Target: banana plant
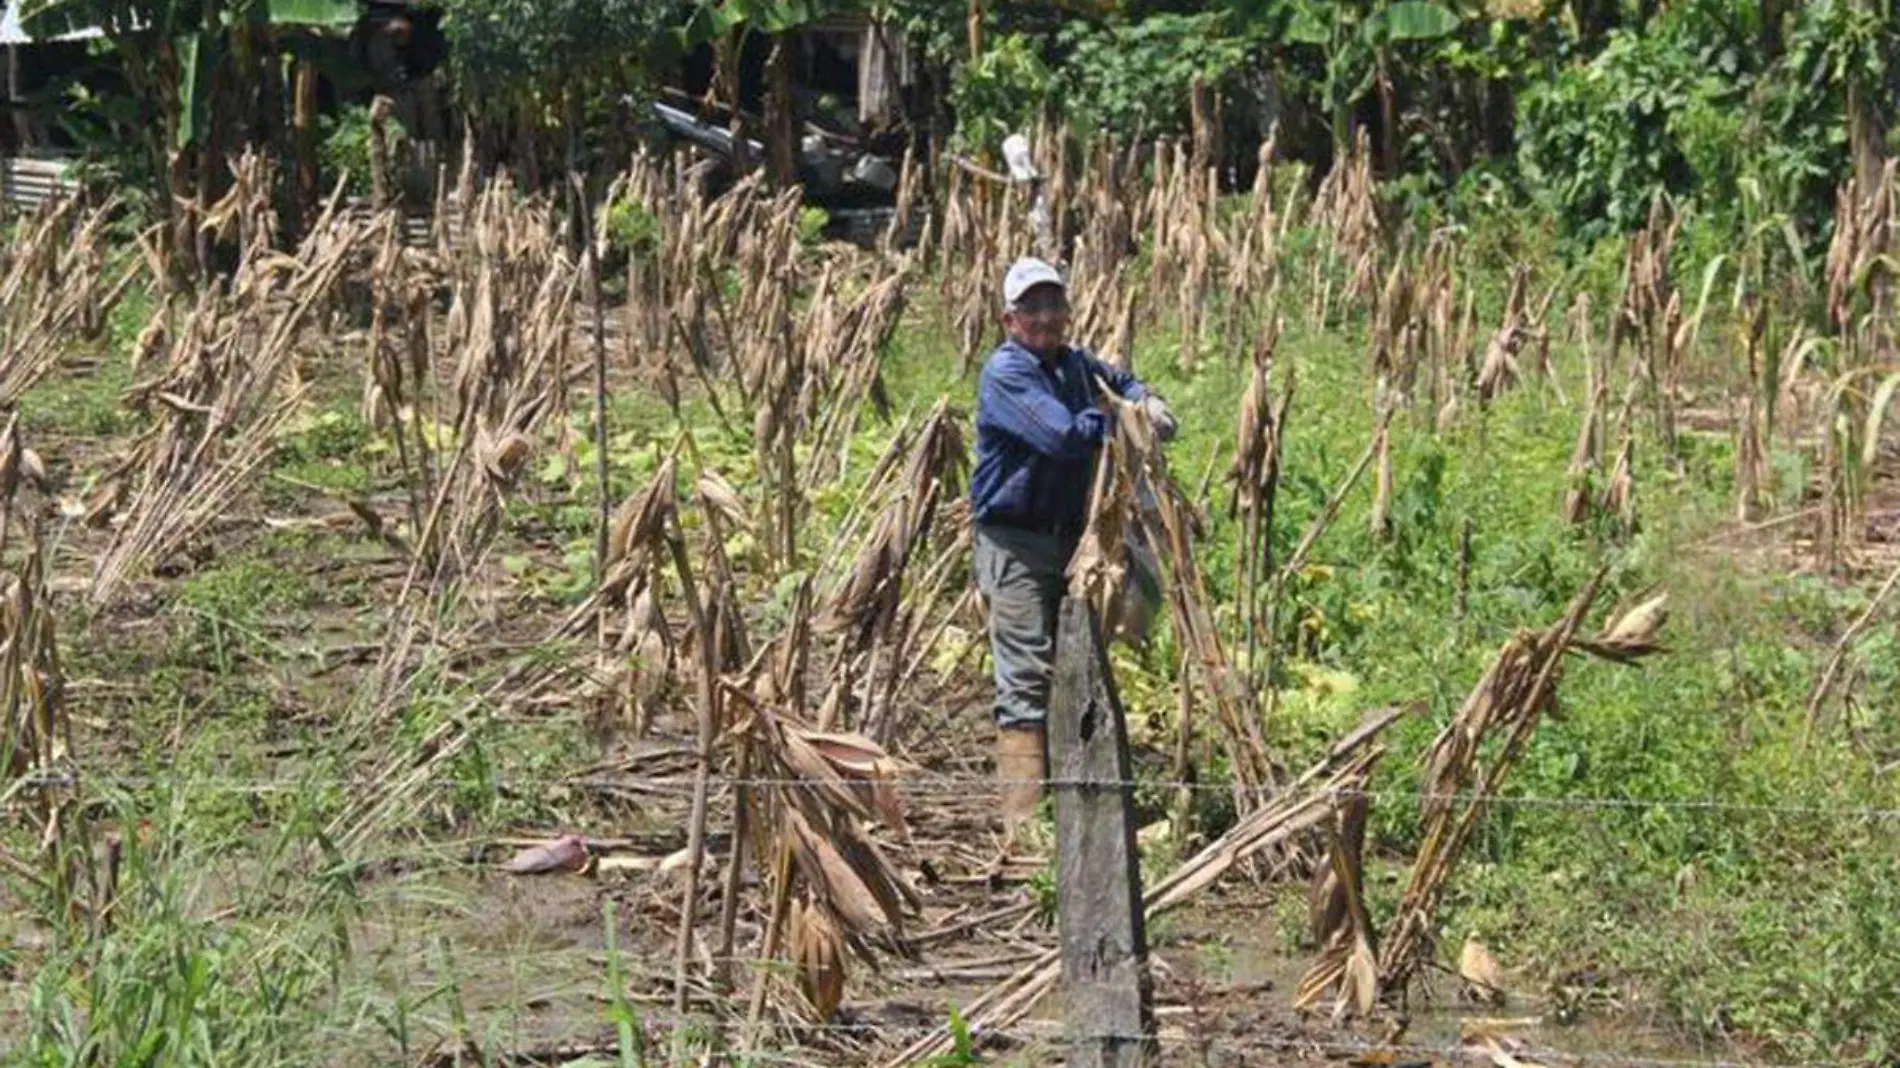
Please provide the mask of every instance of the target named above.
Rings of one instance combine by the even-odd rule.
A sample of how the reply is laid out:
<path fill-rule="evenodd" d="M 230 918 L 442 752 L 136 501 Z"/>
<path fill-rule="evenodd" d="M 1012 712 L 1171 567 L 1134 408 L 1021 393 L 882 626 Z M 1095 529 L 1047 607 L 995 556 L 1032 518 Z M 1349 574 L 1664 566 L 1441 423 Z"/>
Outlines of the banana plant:
<path fill-rule="evenodd" d="M 154 172 L 166 175 L 164 210 L 172 222 L 171 269 L 184 272 L 207 259 L 206 235 L 194 231 L 191 215 L 216 192 L 222 161 L 215 133 L 237 128 L 244 98 L 232 89 L 277 70 L 275 29 L 282 27 L 346 28 L 357 20 L 357 0 L 24 0 L 21 11 L 22 28 L 34 37 L 89 30 L 100 31 L 98 48 L 115 57 L 134 99 L 143 104 L 139 135 Z"/>
<path fill-rule="evenodd" d="M 1389 147 L 1394 117 L 1390 80 L 1390 53 L 1396 43 L 1440 39 L 1454 32 L 1462 21 L 1455 10 L 1430 0 L 1374 0 L 1331 4 L 1310 0 L 1287 0 L 1256 9 L 1255 22 L 1265 19 L 1280 23 L 1279 36 L 1286 42 L 1320 48 L 1324 57 L 1323 97 L 1331 114 L 1334 145 L 1342 149 L 1350 139 L 1350 116 L 1353 107 L 1376 87 L 1380 91 Z"/>
<path fill-rule="evenodd" d="M 104 32 L 105 47 L 119 55 L 134 90 L 157 105 L 168 133 L 169 147 L 175 150 L 195 145 L 213 120 L 211 83 L 220 63 L 231 53 L 245 59 L 255 28 L 296 27 L 346 29 L 360 14 L 355 0 L 50 0 L 24 0 L 21 23 L 30 35 L 40 36 L 95 28 Z"/>
<path fill-rule="evenodd" d="M 736 166 L 746 169 L 744 119 L 738 98 L 738 62 L 745 33 L 757 31 L 769 35 L 774 43 L 768 68 L 767 128 L 764 132 L 768 173 L 775 183 L 791 182 L 796 170 L 796 126 L 791 116 L 790 53 L 783 48 L 783 35 L 828 16 L 866 9 L 859 0 L 697 0 L 680 31 L 683 46 L 690 48 L 708 42 L 714 47 L 716 82 L 733 114 L 733 141 Z"/>

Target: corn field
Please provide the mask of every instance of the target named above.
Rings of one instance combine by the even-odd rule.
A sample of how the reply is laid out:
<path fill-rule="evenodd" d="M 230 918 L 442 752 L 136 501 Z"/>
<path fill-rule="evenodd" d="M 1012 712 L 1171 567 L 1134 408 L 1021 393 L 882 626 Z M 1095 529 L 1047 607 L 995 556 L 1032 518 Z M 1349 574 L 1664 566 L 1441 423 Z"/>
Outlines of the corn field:
<path fill-rule="evenodd" d="M 638 157 L 579 212 L 463 167 L 438 190 L 431 236 L 412 240 L 394 208 L 326 209 L 294 245 L 278 237 L 268 164 L 246 156 L 202 224 L 233 265 L 199 292 L 168 289 L 147 235 L 117 229 L 118 204 L 66 200 L 14 221 L 1 259 L 0 660 L 10 830 L 0 850 L 22 937 L 8 965 L 92 991 L 86 1018 L 21 1025 L 22 1050 L 91 1042 L 89 1064 L 133 1057 L 132 1031 L 105 992 L 116 928 L 229 920 L 289 934 L 312 922 L 329 957 L 289 999 L 360 1001 L 361 1028 L 326 1024 L 336 1063 L 739 1063 L 748 1055 L 898 1067 L 1060 1042 L 1045 857 L 999 853 L 989 815 L 986 609 L 969 573 L 972 375 L 996 340 L 1003 271 L 1040 245 L 1021 189 L 945 164 L 922 201 L 912 158 L 889 232 L 866 248 L 801 237 L 799 199 L 754 177 L 714 192 L 684 158 Z M 1488 1000 L 1506 980 L 1452 960 L 1446 922 L 1471 867 L 1497 861 L 1489 824 L 1539 750 L 1569 686 L 1634 687 L 1670 657 L 1663 623 L 1680 590 L 1633 590 L 1626 554 L 1671 521 L 1671 487 L 1722 442 L 1722 512 L 1747 535 L 1778 534 L 1787 569 L 1845 582 L 1898 564 L 1878 522 L 1893 459 L 1895 178 L 1841 189 L 1820 325 L 1791 309 L 1750 245 L 1715 260 L 1699 293 L 1672 263 L 1685 219 L 1661 203 L 1628 242 L 1617 293 L 1602 296 L 1540 262 L 1494 262 L 1451 229 L 1421 234 L 1384 208 L 1364 136 L 1323 176 L 1263 160 L 1252 188 L 1224 192 L 1201 138 L 1122 145 L 1045 127 L 1036 138 L 1078 341 L 1114 365 L 1181 387 L 1194 447 L 1164 446 L 1141 407 L 1123 405 L 1101 457 L 1069 586 L 1115 633 L 1134 542 L 1155 554 L 1164 595 L 1152 636 L 1116 642 L 1115 663 L 1160 681 L 1136 700 L 1147 914 L 1195 916 L 1213 900 L 1310 905 L 1292 980 L 1214 999 L 1273 1015 L 1224 1039 L 1291 1064 L 1396 1039 L 1447 970 Z M 1499 536 L 1466 515 L 1445 583 L 1458 609 L 1430 625 L 1489 666 L 1480 675 L 1319 722 L 1298 708 L 1298 681 L 1345 616 L 1315 607 L 1324 576 L 1425 538 L 1418 457 L 1506 434 L 1529 405 L 1563 472 L 1561 491 L 1524 505 L 1598 563 L 1524 625 L 1484 631 L 1468 616 L 1475 556 Z M 477 1027 L 500 982 L 478 936 L 542 894 L 593 932 L 583 1009 Z M 1817 749 L 1853 734 L 1869 669 L 1856 645 L 1876 623 L 1891 577 L 1804 684 L 1802 733 Z M 154 626 L 192 635 L 185 670 L 222 676 L 158 727 L 128 723 L 156 676 L 137 668 Z M 431 877 L 473 885 L 476 905 L 431 942 L 379 910 L 427 905 Z M 74 381 L 105 391 L 102 434 L 62 421 L 48 390 Z M 268 618 L 276 574 L 312 588 L 322 616 Z M 164 880 L 218 856 L 230 869 L 209 892 L 166 898 Z M 276 1049 L 222 1000 L 209 1016 L 233 1051 Z M 1187 1008 L 1162 1014 L 1163 1047 L 1187 1052 L 1212 1025 Z M 1525 1064 L 1547 1055 L 1480 1029 L 1457 1041 Z M 1358 341 L 1320 363 L 1291 342 L 1350 330 Z M 1171 968 L 1162 1005 L 1193 1006 L 1197 987 Z M 1350 382 L 1345 409 L 1322 409 L 1314 382 Z M 223 701 L 242 694 L 269 707 L 254 729 Z M 219 594 L 229 559 L 271 561 Z"/>

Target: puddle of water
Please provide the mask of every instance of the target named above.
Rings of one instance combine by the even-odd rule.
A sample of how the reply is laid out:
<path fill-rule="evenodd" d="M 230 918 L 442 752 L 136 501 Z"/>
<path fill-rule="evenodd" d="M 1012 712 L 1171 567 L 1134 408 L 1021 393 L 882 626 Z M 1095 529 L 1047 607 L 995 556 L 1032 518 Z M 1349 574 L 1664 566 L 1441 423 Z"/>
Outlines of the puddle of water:
<path fill-rule="evenodd" d="M 1458 980 L 1437 971 L 1419 979 L 1409 1004 L 1410 1022 L 1401 1044 L 1430 1049 L 1448 1049 L 1458 1046 L 1467 1032 L 1474 1029 L 1522 1040 L 1537 1050 L 1607 1061 L 1628 1058 L 1689 1062 L 1733 1059 L 1735 1051 L 1719 1046 L 1690 1044 L 1681 1034 L 1649 1022 L 1632 1013 L 1582 1014 L 1573 1022 L 1563 1024 L 1555 1019 L 1557 1005 L 1537 994 L 1507 989 L 1508 1003 L 1499 1007 L 1465 1005 L 1457 1001 Z M 1222 954 L 1233 986 L 1266 986 L 1259 996 L 1276 1000 L 1287 1009 L 1312 958 L 1287 956 L 1275 949 L 1234 940 Z"/>
<path fill-rule="evenodd" d="M 560 875 L 518 878 L 451 868 L 404 877 L 368 891 L 364 919 L 354 926 L 346 983 L 365 999 L 391 1008 L 400 997 L 415 1005 L 431 1032 L 442 1034 L 454 1011 L 445 988 L 452 982 L 477 1043 L 515 1050 L 591 1036 L 606 1026 L 605 1007 L 599 997 L 605 990 L 602 884 L 588 878 Z M 648 971 L 652 962 L 627 961 L 629 977 Z M 631 941 L 623 929 L 622 946 Z"/>

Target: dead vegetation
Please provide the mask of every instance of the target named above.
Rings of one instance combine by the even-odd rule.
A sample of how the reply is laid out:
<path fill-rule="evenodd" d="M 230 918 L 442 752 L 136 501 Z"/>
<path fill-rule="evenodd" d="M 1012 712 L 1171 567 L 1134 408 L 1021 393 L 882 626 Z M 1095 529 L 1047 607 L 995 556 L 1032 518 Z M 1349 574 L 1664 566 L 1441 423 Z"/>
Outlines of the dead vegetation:
<path fill-rule="evenodd" d="M 145 269 L 145 262 L 136 259 L 113 270 L 108 267 L 108 225 L 119 205 L 109 202 L 89 209 L 71 198 L 45 202 L 35 215 L 18 223 L 18 230 L 0 250 L 0 410 L 13 411 L 23 395 L 52 371 L 73 339 L 98 339 L 113 308 Z"/>
<path fill-rule="evenodd" d="M 917 297 L 931 284 L 967 370 L 993 334 L 998 276 L 1035 242 L 1020 191 L 950 167 L 941 206 L 905 200 L 877 251 L 812 246 L 799 238 L 798 199 L 750 179 L 714 198 L 677 162 L 641 157 L 612 185 L 580 256 L 556 206 L 463 172 L 439 197 L 433 245 L 405 244 L 397 214 L 326 212 L 291 252 L 276 251 L 267 175 L 249 160 L 204 224 L 239 253 L 228 285 L 162 300 L 139 335 L 128 406 L 141 424 L 79 510 L 104 540 L 88 595 L 93 609 L 112 607 L 170 555 L 189 552 L 254 484 L 321 365 L 351 362 L 364 422 L 393 452 L 382 490 L 345 503 L 399 566 L 341 734 L 362 768 L 323 832 L 346 857 L 386 838 L 429 831 L 447 771 L 497 723 L 582 705 L 611 741 L 618 772 L 642 773 L 638 744 L 673 730 L 683 853 L 649 895 L 673 948 L 667 996 L 678 1012 L 706 1002 L 747 1048 L 834 1022 L 892 956 L 919 959 L 933 943 L 904 791 L 969 652 L 944 662 L 951 632 L 980 633 L 981 611 L 967 581 L 966 412 L 951 397 L 899 414 L 884 358 Z M 1379 711 L 1295 776 L 1275 720 L 1275 674 L 1297 633 L 1285 605 L 1370 470 L 1370 528 L 1384 542 L 1403 534 L 1395 440 L 1456 426 L 1537 377 L 1579 421 L 1562 516 L 1636 527 L 1637 438 L 1651 432 L 1673 456 L 1696 314 L 1685 317 L 1669 261 L 1682 220 L 1659 211 L 1629 245 L 1623 292 L 1601 351 L 1590 342 L 1588 300 L 1572 305 L 1586 352 L 1586 384 L 1573 400 L 1552 363 L 1550 311 L 1564 282 L 1537 286 L 1519 265 L 1496 319 L 1483 318 L 1448 233 L 1401 244 L 1381 221 L 1364 134 L 1306 208 L 1277 192 L 1268 144 L 1253 188 L 1225 204 L 1202 135 L 1194 141 L 1046 153 L 1052 228 L 1067 244 L 1079 337 L 1127 367 L 1138 336 L 1174 331 L 1183 368 L 1211 359 L 1244 363 L 1247 386 L 1200 487 L 1181 484 L 1143 408 L 1124 405 L 1099 469 L 1069 587 L 1114 627 L 1136 544 L 1156 556 L 1178 664 L 1176 715 L 1158 731 L 1179 788 L 1170 834 L 1202 845 L 1145 893 L 1149 916 L 1184 906 L 1216 882 L 1245 875 L 1266 886 L 1317 874 L 1313 919 L 1320 952 L 1291 1001 L 1341 1018 L 1376 1014 L 1440 955 L 1435 924 L 1475 829 L 1552 707 L 1569 653 L 1625 664 L 1661 652 L 1662 600 L 1647 599 L 1589 638 L 1579 635 L 1601 592 L 1592 579 L 1557 623 L 1509 639 L 1426 752 L 1419 841 L 1396 913 L 1375 918 L 1365 901 L 1363 839 L 1381 733 L 1403 713 Z M 2 612 L 9 782 L 38 804 L 36 833 L 56 852 L 85 835 L 62 710 L 37 516 L 16 515 L 14 500 L 40 492 L 45 468 L 10 424 L 0 465 L 0 544 L 15 556 Z M 66 206 L 32 220 L 0 266 L 1 396 L 10 409 L 131 284 L 101 271 L 104 217 Z M 1278 349 L 1288 317 L 1323 330 L 1354 307 L 1369 310 L 1370 418 L 1352 432 L 1364 445 L 1281 560 L 1273 553 L 1299 370 Z M 586 493 L 609 512 L 585 587 L 550 620 L 482 593 L 519 503 Z M 1863 380 L 1890 347 L 1878 239 L 1890 231 L 1891 193 L 1850 202 L 1830 265 L 1830 306 Z M 1741 325 L 1749 391 L 1739 405 L 1737 511 L 1753 519 L 1773 495 L 1765 457 L 1800 374 L 1797 333 L 1776 363 L 1763 309 Z M 674 418 L 640 487 L 613 503 L 630 450 L 603 448 L 608 387 L 576 347 L 596 331 L 616 388 L 652 391 Z M 1861 498 L 1852 458 L 1874 456 L 1891 384 L 1860 410 L 1859 439 L 1824 438 L 1822 545 L 1844 548 Z M 1010 935 L 1021 965 L 962 1008 L 973 1031 L 1015 1028 L 1057 980 L 1054 952 Z M 608 315 L 581 298 L 619 204 L 652 223 L 627 252 L 623 307 Z M 458 676 L 435 717 L 397 735 L 414 696 L 472 648 L 507 637 L 533 653 Z M 1198 841 L 1189 785 L 1218 766 L 1235 808 L 1232 825 Z M 102 913 L 111 878 L 4 857 Z M 1286 235 L 1302 225 L 1324 237 L 1297 299 L 1283 301 Z M 577 471 L 592 446 L 601 486 L 539 485 L 528 475 L 545 458 Z M 1218 521 L 1238 524 L 1231 580 L 1209 580 L 1209 531 Z M 919 1065 L 952 1045 L 938 1028 L 886 1061 Z M 364 324 L 341 355 L 325 348 L 351 314 Z M 834 523 L 813 514 L 825 494 L 849 501 Z M 851 452 L 869 437 L 885 440 L 869 470 Z M 1839 665 L 1831 664 L 1809 711 L 1817 721 Z M 1217 468 L 1225 471 L 1225 516 L 1206 490 Z M 58 774 L 64 791 L 19 785 Z M 914 212 L 923 237 L 901 247 Z"/>

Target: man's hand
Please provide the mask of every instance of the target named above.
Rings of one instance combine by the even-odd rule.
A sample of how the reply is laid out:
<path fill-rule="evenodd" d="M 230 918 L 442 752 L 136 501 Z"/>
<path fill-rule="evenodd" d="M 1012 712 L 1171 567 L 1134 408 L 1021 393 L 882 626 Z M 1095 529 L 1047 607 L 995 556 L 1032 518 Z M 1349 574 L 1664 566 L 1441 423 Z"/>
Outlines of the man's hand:
<path fill-rule="evenodd" d="M 1166 403 L 1157 395 L 1150 393 L 1142 399 L 1142 405 L 1160 440 L 1164 442 L 1172 441 L 1178 431 L 1178 421 Z"/>

